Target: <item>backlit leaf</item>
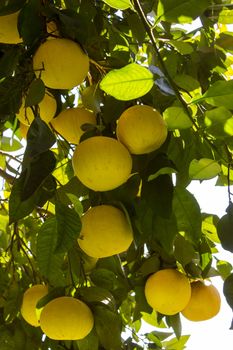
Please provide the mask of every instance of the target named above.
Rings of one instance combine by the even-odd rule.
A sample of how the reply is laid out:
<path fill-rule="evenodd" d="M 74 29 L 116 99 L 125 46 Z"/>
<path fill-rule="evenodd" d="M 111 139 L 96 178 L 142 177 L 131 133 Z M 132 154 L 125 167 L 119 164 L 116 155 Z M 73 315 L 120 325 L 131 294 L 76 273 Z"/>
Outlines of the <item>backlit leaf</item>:
<path fill-rule="evenodd" d="M 177 220 L 178 229 L 181 231 L 185 231 L 188 237 L 194 242 L 200 237 L 201 233 L 201 217 L 200 208 L 198 203 L 193 195 L 187 190 L 181 187 L 177 186 L 174 191 L 173 206 L 173 210 Z"/>
<path fill-rule="evenodd" d="M 197 1 L 195 0 L 176 0 L 174 4 L 174 0 L 159 0 L 157 12 L 157 17 L 158 15 L 159 20 L 163 20 L 171 22 L 184 23 L 190 22 L 197 17 L 203 13 L 203 12 L 208 6 L 211 2 L 208 0 Z"/>
<path fill-rule="evenodd" d="M 169 107 L 164 111 L 163 116 L 165 120 L 169 130 L 182 129 L 190 128 L 192 126 L 192 122 L 182 107 L 175 106 L 173 107 Z"/>
<path fill-rule="evenodd" d="M 214 106 L 224 106 L 224 107 L 229 109 L 233 109 L 233 80 L 223 81 L 219 80 L 212 84 L 206 92 L 202 96 L 198 98 L 194 98 L 191 103 L 198 103 L 204 100 L 208 103 Z"/>
<path fill-rule="evenodd" d="M 127 9 L 127 8 L 131 7 L 131 3 L 130 0 L 103 0 L 106 4 L 116 9 L 123 10 Z"/>
<path fill-rule="evenodd" d="M 189 167 L 189 175 L 191 179 L 196 180 L 205 180 L 213 178 L 218 175 L 221 171 L 221 167 L 218 163 L 218 162 L 212 159 L 203 158 L 199 160 L 195 159 L 192 160 Z"/>
<path fill-rule="evenodd" d="M 114 97 L 119 100 L 123 100 L 125 101 L 137 98 L 143 96 L 150 91 L 154 83 L 152 73 L 146 68 L 135 63 L 132 63 L 120 69 L 115 69 L 106 74 L 100 84 L 100 88 L 108 94 Z"/>

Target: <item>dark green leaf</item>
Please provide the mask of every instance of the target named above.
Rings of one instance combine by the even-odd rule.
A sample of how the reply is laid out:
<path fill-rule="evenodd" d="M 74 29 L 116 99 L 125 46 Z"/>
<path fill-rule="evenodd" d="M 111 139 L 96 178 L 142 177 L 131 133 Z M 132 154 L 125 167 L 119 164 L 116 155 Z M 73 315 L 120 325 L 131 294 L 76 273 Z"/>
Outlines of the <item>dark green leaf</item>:
<path fill-rule="evenodd" d="M 9 13 L 13 13 L 19 10 L 23 6 L 26 1 L 27 0 L 14 0 L 8 1 L 4 0 L 6 1 L 2 1 L 0 5 L 0 14 L 1 16 L 11 14 Z"/>
<path fill-rule="evenodd" d="M 11 76 L 14 71 L 17 65 L 19 57 L 21 50 L 22 49 L 17 46 L 13 46 L 6 50 L 0 60 L 0 79 L 4 77 Z"/>
<path fill-rule="evenodd" d="M 76 341 L 78 346 L 78 349 L 81 350 L 99 350 L 99 340 L 95 330 L 94 328 L 85 338 L 81 339 Z"/>
<path fill-rule="evenodd" d="M 185 232 L 190 239 L 195 242 L 200 238 L 201 234 L 201 214 L 199 205 L 194 196 L 187 190 L 180 187 L 175 187 L 174 193 L 173 204 L 173 210 L 177 220 L 178 229 Z"/>
<path fill-rule="evenodd" d="M 19 31 L 20 35 L 23 39 L 24 43 L 29 46 L 33 45 L 38 39 L 39 38 L 43 36 L 44 22 L 40 12 L 41 10 L 40 6 L 40 1 L 36 0 L 32 0 L 26 4 L 21 11 L 19 17 Z"/>
<path fill-rule="evenodd" d="M 51 148 L 56 141 L 56 138 L 49 127 L 44 121 L 39 118 L 35 118 L 31 124 L 27 135 L 27 146 L 25 151 L 24 160 L 24 167 L 28 166 L 27 165 L 27 162 L 30 162 L 32 157 L 35 157 Z"/>
<path fill-rule="evenodd" d="M 47 151 L 39 154 L 39 155 L 32 158 L 31 161 L 24 170 L 21 176 L 22 178 L 22 175 L 24 179 L 24 183 L 23 190 L 21 196 L 22 201 L 23 200 L 27 200 L 41 185 L 44 181 L 51 173 L 54 169 L 56 164 L 56 160 L 53 152 L 49 150 Z"/>
<path fill-rule="evenodd" d="M 225 279 L 223 287 L 223 292 L 229 306 L 233 309 L 233 273 L 232 273 Z"/>
<path fill-rule="evenodd" d="M 121 320 L 118 314 L 111 311 L 107 308 L 102 306 L 98 306 L 94 308 L 95 327 L 101 344 L 106 350 L 119 350 L 121 347 Z"/>
<path fill-rule="evenodd" d="M 179 313 L 171 316 L 167 316 L 166 319 L 167 322 L 169 327 L 172 327 L 174 331 L 177 338 L 178 340 L 181 336 L 182 332 L 182 327 Z"/>
<path fill-rule="evenodd" d="M 57 223 L 55 218 L 48 218 L 41 227 L 38 234 L 37 241 L 37 261 L 41 274 L 49 280 L 52 285 L 57 286 L 64 286 L 64 279 L 61 267 L 63 262 L 64 257 L 63 254 L 53 254 L 57 243 Z"/>
<path fill-rule="evenodd" d="M 226 211 L 227 211 L 227 214 L 222 217 L 218 222 L 217 226 L 217 230 L 218 236 L 221 242 L 223 248 L 231 252 L 233 252 L 233 204 L 230 204 Z"/>
<path fill-rule="evenodd" d="M 101 287 L 93 286 L 89 287 L 85 287 L 79 288 L 78 293 L 78 295 L 84 302 L 89 303 L 98 304 L 102 303 L 109 307 L 110 309 L 115 310 L 116 304 L 115 305 L 115 300 L 113 296 L 108 290 Z"/>
<path fill-rule="evenodd" d="M 40 78 L 36 78 L 38 79 L 33 80 L 29 87 L 27 95 L 25 101 L 25 107 L 27 107 L 39 104 L 42 100 L 45 94 L 45 87 L 43 82 Z"/>
<path fill-rule="evenodd" d="M 61 202 L 57 201 L 55 203 L 55 207 L 57 226 L 57 245 L 55 249 L 55 253 L 63 253 L 69 250 L 76 242 L 81 230 L 81 222 L 80 218 L 78 214 L 74 209 L 70 208 Z"/>
<path fill-rule="evenodd" d="M 186 239 L 182 236 L 178 234 L 174 242 L 174 255 L 177 261 L 181 263 L 184 266 L 191 262 L 192 260 L 195 256 L 195 250 L 192 244 Z"/>

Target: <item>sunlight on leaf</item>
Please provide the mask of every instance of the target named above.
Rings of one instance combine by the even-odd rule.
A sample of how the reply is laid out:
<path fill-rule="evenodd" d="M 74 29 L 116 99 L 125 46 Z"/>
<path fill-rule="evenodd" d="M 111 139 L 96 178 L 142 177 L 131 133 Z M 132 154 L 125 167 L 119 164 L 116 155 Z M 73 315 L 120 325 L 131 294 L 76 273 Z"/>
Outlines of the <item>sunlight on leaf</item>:
<path fill-rule="evenodd" d="M 213 178 L 221 172 L 221 168 L 219 164 L 215 160 L 211 159 L 203 158 L 199 160 L 193 159 L 190 164 L 189 169 L 189 175 L 191 179 L 200 180 L 205 180 Z"/>
<path fill-rule="evenodd" d="M 108 94 L 116 98 L 117 99 L 126 101 L 137 98 L 143 96 L 150 91 L 154 83 L 152 73 L 146 68 L 135 63 L 132 63 L 122 68 L 113 70 L 108 73 L 103 79 L 100 84 L 100 88 Z"/>

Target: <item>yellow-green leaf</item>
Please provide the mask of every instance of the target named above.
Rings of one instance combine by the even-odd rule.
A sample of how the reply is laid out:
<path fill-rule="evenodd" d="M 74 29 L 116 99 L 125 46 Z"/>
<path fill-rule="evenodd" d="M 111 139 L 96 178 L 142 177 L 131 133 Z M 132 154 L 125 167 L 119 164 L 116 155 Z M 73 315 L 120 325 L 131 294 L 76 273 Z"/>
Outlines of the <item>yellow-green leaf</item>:
<path fill-rule="evenodd" d="M 199 160 L 195 159 L 192 160 L 189 166 L 189 175 L 191 179 L 200 180 L 204 180 L 213 178 L 218 175 L 221 171 L 221 167 L 220 166 L 215 160 L 206 158 L 203 158 Z"/>
<path fill-rule="evenodd" d="M 111 7 L 112 7 L 119 10 L 124 10 L 130 7 L 131 7 L 131 5 L 130 0 L 103 0 L 105 3 Z"/>
<path fill-rule="evenodd" d="M 108 94 L 114 97 L 119 100 L 123 100 L 125 101 L 135 99 L 143 96 L 150 91 L 154 83 L 153 78 L 153 74 L 146 68 L 135 63 L 132 63 L 122 68 L 113 70 L 108 73 L 103 79 L 100 84 L 100 88 Z"/>
<path fill-rule="evenodd" d="M 192 126 L 192 122 L 189 118 L 187 114 L 182 107 L 175 106 L 173 107 L 169 107 L 164 111 L 163 116 L 166 122 L 167 126 L 169 130 L 182 129 L 186 129 Z"/>

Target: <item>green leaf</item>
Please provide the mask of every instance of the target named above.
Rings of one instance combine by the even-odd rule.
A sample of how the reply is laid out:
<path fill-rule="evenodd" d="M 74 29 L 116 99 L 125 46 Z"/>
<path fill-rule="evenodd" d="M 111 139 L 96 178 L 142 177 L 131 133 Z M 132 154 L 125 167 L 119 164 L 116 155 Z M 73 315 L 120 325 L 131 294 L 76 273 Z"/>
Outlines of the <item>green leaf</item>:
<path fill-rule="evenodd" d="M 10 224 L 17 221 L 30 214 L 33 210 L 36 204 L 37 200 L 37 196 L 38 194 L 36 192 L 30 197 L 27 200 L 23 201 L 21 199 L 24 183 L 24 177 L 19 177 L 21 178 L 15 179 L 11 192 L 9 200 L 9 222 Z"/>
<path fill-rule="evenodd" d="M 190 164 L 189 167 L 189 175 L 192 180 L 205 180 L 213 178 L 218 175 L 221 171 L 221 167 L 218 163 L 218 162 L 212 159 L 203 158 L 198 160 L 197 159 L 193 159 Z"/>
<path fill-rule="evenodd" d="M 233 22 L 233 10 L 223 9 L 219 14 L 218 19 L 218 23 L 225 24 L 232 24 Z"/>
<path fill-rule="evenodd" d="M 194 98 L 191 102 L 194 103 L 198 103 L 204 100 L 208 103 L 214 106 L 224 106 L 224 107 L 229 109 L 233 109 L 233 80 L 224 81 L 218 80 L 210 86 L 208 90 L 202 96 L 198 98 Z"/>
<path fill-rule="evenodd" d="M 166 317 L 166 320 L 169 327 L 172 327 L 175 333 L 177 339 L 179 339 L 181 336 L 182 331 L 182 327 L 179 313 L 177 313 L 177 314 L 169 316 Z"/>
<path fill-rule="evenodd" d="M 94 308 L 95 327 L 101 344 L 106 350 L 119 350 L 121 347 L 121 320 L 118 314 L 111 311 L 107 308 L 102 306 L 98 306 Z"/>
<path fill-rule="evenodd" d="M 27 164 L 27 163 L 31 161 L 31 158 L 37 156 L 42 153 L 50 149 L 56 141 L 56 138 L 49 127 L 44 121 L 39 118 L 34 118 L 34 119 L 29 128 L 27 135 L 27 144 L 24 156 L 23 164 L 25 168 Z"/>
<path fill-rule="evenodd" d="M 229 262 L 222 260 L 217 260 L 217 262 L 216 266 L 217 270 L 220 274 L 223 279 L 224 280 L 230 275 L 233 267 L 232 266 Z"/>
<path fill-rule="evenodd" d="M 25 107 L 33 106 L 39 104 L 42 100 L 45 94 L 45 87 L 43 82 L 40 78 L 36 78 L 38 79 L 33 80 L 29 87 L 27 95 L 25 101 Z"/>
<path fill-rule="evenodd" d="M 97 335 L 95 329 L 91 329 L 93 330 L 84 338 L 76 341 L 79 350 L 98 350 L 99 348 L 99 340 Z"/>
<path fill-rule="evenodd" d="M 193 51 L 194 50 L 191 44 L 187 42 L 174 40 L 170 40 L 169 42 L 180 54 L 184 55 L 191 54 Z"/>
<path fill-rule="evenodd" d="M 181 235 L 177 235 L 174 242 L 174 255 L 175 259 L 185 267 L 188 263 L 190 263 L 195 256 L 196 255 L 195 250 L 192 244 L 186 239 L 182 236 Z"/>
<path fill-rule="evenodd" d="M 200 84 L 198 80 L 197 80 L 191 76 L 187 74 L 178 74 L 174 77 L 174 81 L 176 84 L 177 85 L 183 89 L 191 92 L 200 88 Z"/>
<path fill-rule="evenodd" d="M 103 0 L 106 4 L 116 9 L 120 10 L 124 10 L 130 7 L 131 7 L 131 3 L 130 0 Z"/>
<path fill-rule="evenodd" d="M 157 11 L 157 14 L 159 21 L 164 21 L 180 23 L 189 23 L 204 12 L 205 9 L 211 4 L 211 0 L 204 0 L 200 1 L 192 0 L 176 0 L 176 3 L 172 0 L 159 0 Z"/>
<path fill-rule="evenodd" d="M 205 112 L 205 118 L 204 120 L 207 127 L 207 131 L 217 138 L 223 138 L 228 137 L 233 135 L 233 125 L 232 121 L 233 121 L 232 113 L 224 106 L 219 106 L 221 107 L 214 108 Z"/>
<path fill-rule="evenodd" d="M 233 204 L 231 203 L 227 209 L 227 214 L 222 217 L 219 221 L 217 225 L 217 230 L 218 236 L 221 242 L 222 247 L 227 250 L 231 252 L 233 252 Z"/>
<path fill-rule="evenodd" d="M 191 127 L 192 126 L 192 122 L 182 107 L 175 106 L 173 107 L 169 107 L 164 111 L 163 116 L 166 122 L 167 126 L 169 130 L 182 129 L 186 129 Z"/>
<path fill-rule="evenodd" d="M 113 296 L 108 290 L 101 287 L 93 286 L 89 287 L 83 287 L 79 288 L 78 292 L 78 296 L 81 297 L 82 300 L 88 304 L 90 303 L 95 304 L 99 304 L 100 306 L 100 303 L 104 304 L 110 308 L 110 309 L 115 310 L 116 306 L 116 304 L 115 300 Z"/>
<path fill-rule="evenodd" d="M 56 219 L 53 217 L 47 219 L 41 227 L 38 233 L 37 242 L 37 252 L 36 250 L 37 261 L 41 274 L 49 280 L 52 285 L 57 286 L 64 286 L 64 279 L 61 267 L 64 259 L 63 254 L 53 254 L 57 244 L 57 224 Z"/>
<path fill-rule="evenodd" d="M 18 113 L 19 109 L 21 105 L 22 93 L 24 81 L 21 79 L 23 79 L 23 75 L 17 75 L 13 77 L 12 76 L 5 78 L 0 84 L 0 112 L 4 115 L 8 115 Z"/>
<path fill-rule="evenodd" d="M 139 97 L 143 96 L 150 91 L 154 83 L 152 73 L 146 68 L 140 65 L 135 63 L 131 63 L 122 68 L 113 70 L 106 74 L 100 83 L 100 88 L 108 94 L 114 97 L 119 100 L 123 100 L 125 101 L 135 99 Z"/>
<path fill-rule="evenodd" d="M 166 350 L 181 350 L 185 349 L 185 345 L 189 339 L 190 337 L 190 335 L 184 335 L 180 337 L 178 341 L 177 338 L 172 338 L 172 339 L 168 341 L 164 341 L 163 344 L 164 345 Z"/>
<path fill-rule="evenodd" d="M 27 200 L 41 185 L 49 175 L 50 174 L 51 174 L 55 167 L 56 163 L 56 159 L 53 152 L 49 150 L 47 151 L 42 153 L 37 156 L 32 158 L 31 161 L 24 170 L 21 176 L 23 176 L 24 180 L 23 191 L 22 189 L 21 198 L 23 200 Z"/>
<path fill-rule="evenodd" d="M 14 152 L 19 150 L 23 147 L 21 143 L 16 138 L 12 137 L 4 136 L 0 136 L 0 147 L 2 151 L 7 152 Z"/>
<path fill-rule="evenodd" d="M 32 0 L 26 4 L 20 12 L 19 17 L 19 31 L 20 35 L 23 39 L 24 43 L 29 46 L 33 45 L 38 39 L 39 38 L 43 36 L 44 22 L 41 17 L 41 12 L 40 14 L 41 8 L 40 1 L 36 0 Z"/>
<path fill-rule="evenodd" d="M 174 240 L 177 234 L 178 234 L 178 230 L 175 215 L 170 215 L 172 216 L 168 218 L 164 218 L 160 216 L 155 216 L 155 218 L 153 222 L 153 238 L 151 239 L 155 238 L 161 245 L 168 254 L 172 254 L 173 252 L 174 244 Z"/>
<path fill-rule="evenodd" d="M 176 217 L 179 231 L 184 231 L 187 235 L 194 243 L 200 238 L 201 234 L 201 214 L 199 205 L 194 196 L 187 190 L 181 187 L 176 186 L 174 190 L 173 205 L 173 211 Z"/>
<path fill-rule="evenodd" d="M 17 46 L 12 45 L 14 46 L 10 47 L 7 51 L 6 50 L 0 60 L 0 79 L 4 77 L 11 76 L 16 68 L 19 58 L 21 49 Z"/>
<path fill-rule="evenodd" d="M 70 208 L 61 202 L 57 201 L 55 203 L 55 207 L 57 227 L 57 244 L 55 250 L 56 253 L 63 253 L 68 251 L 76 242 L 81 230 L 81 222 L 80 218 L 78 214 L 74 209 Z"/>

